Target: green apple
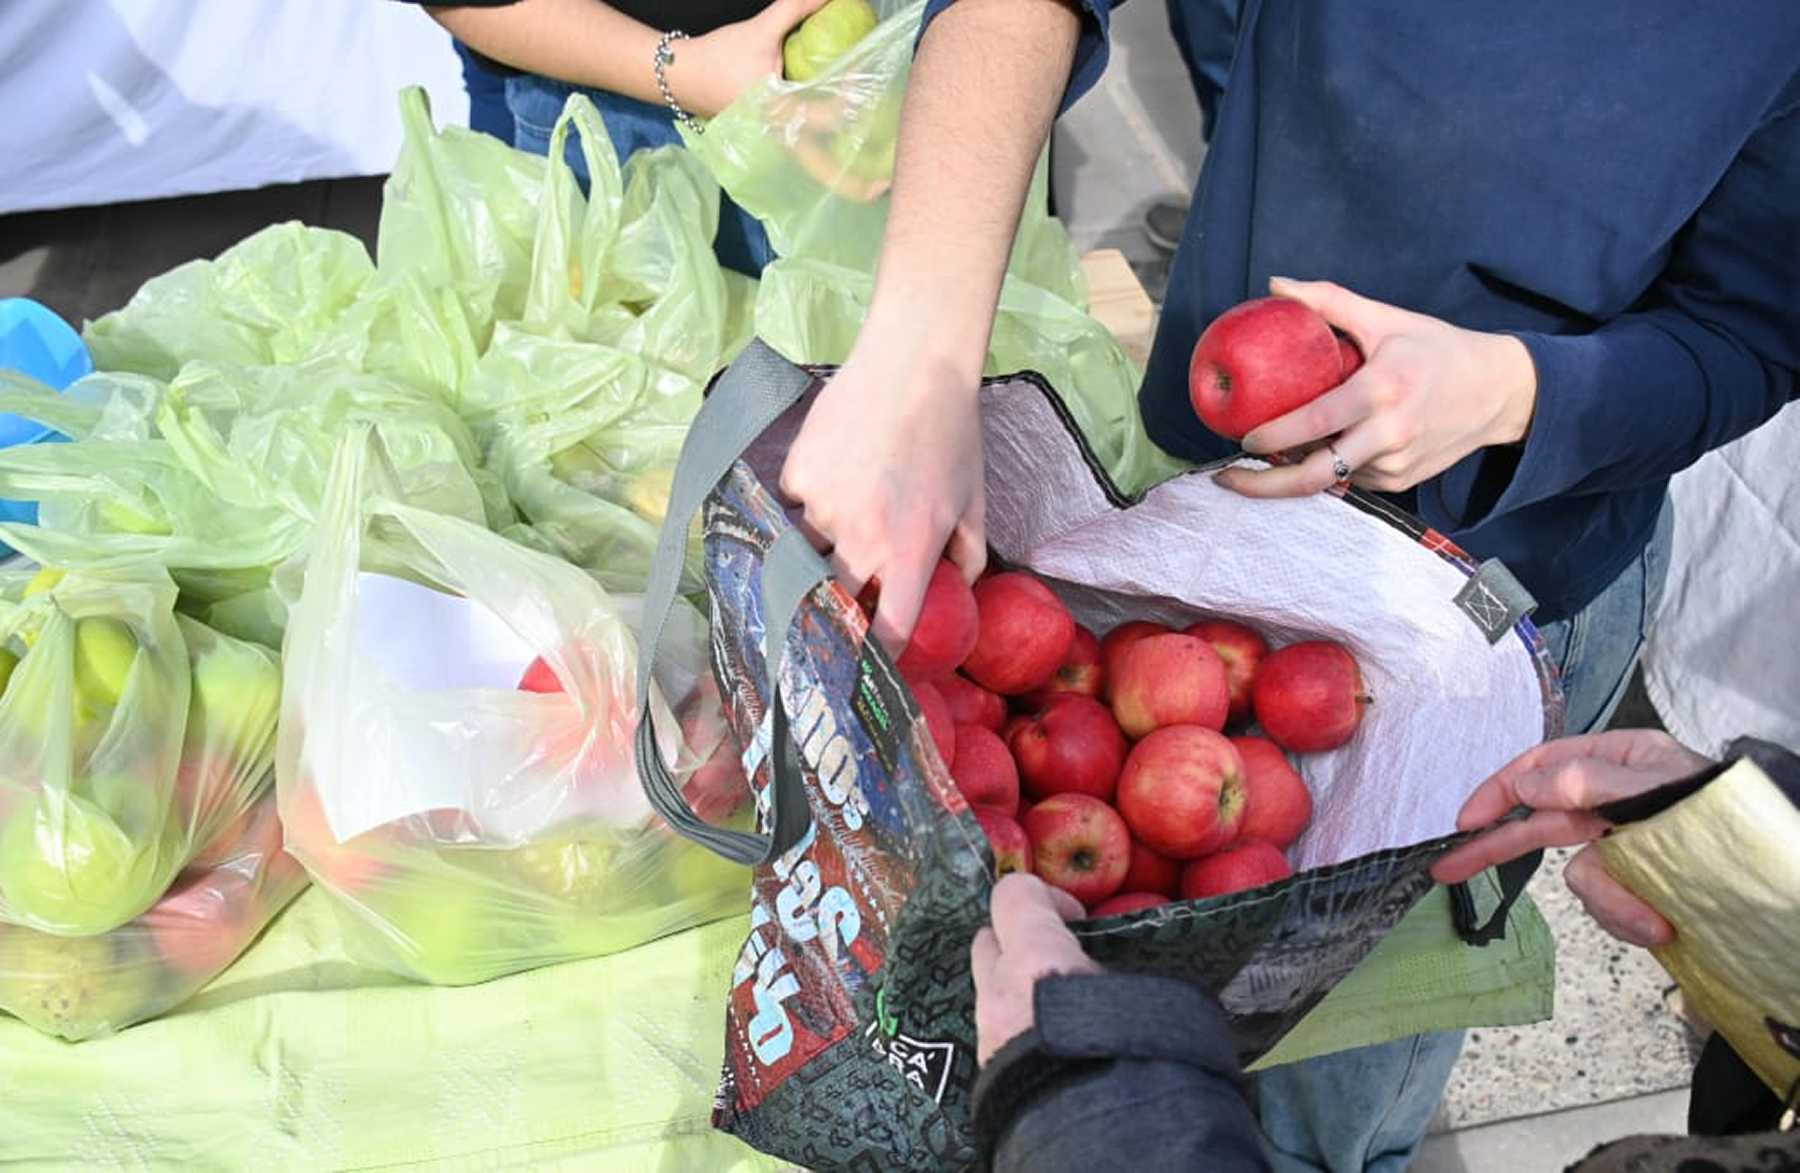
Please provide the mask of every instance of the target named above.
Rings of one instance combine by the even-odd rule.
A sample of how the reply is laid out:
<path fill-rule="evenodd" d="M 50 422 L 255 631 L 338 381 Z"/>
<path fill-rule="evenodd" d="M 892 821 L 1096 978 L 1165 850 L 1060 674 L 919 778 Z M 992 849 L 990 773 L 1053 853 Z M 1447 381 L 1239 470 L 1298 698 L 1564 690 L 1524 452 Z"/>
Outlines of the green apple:
<path fill-rule="evenodd" d="M 613 844 L 602 840 L 560 836 L 533 843 L 506 853 L 512 871 L 532 889 L 558 902 L 582 908 L 594 908 L 604 903 L 612 880 Z"/>
<path fill-rule="evenodd" d="M 695 901 L 708 902 L 724 893 L 732 893 L 747 902 L 752 873 L 749 868 L 725 859 L 703 846 L 679 839 L 671 842 L 665 874 L 671 898 L 677 902 Z"/>
<path fill-rule="evenodd" d="M 161 852 L 140 849 L 98 805 L 77 795 L 53 796 L 42 794 L 10 813 L 0 840 L 0 896 L 17 919 L 41 930 L 63 934 L 94 934 L 108 931 L 142 911 L 153 898 Z"/>
<path fill-rule="evenodd" d="M 466 985 L 497 975 L 495 950 L 490 919 L 463 893 L 452 890 L 425 891 L 413 890 L 403 896 L 398 892 L 374 914 L 387 920 L 384 935 L 388 953 L 397 957 L 404 969 L 425 982 L 442 985 Z"/>
<path fill-rule="evenodd" d="M 0 1005 L 39 1031 L 74 1041 L 117 1030 L 154 1013 L 152 969 L 123 961 L 115 949 L 114 935 L 87 937 L 57 937 L 22 928 L 7 927 L 0 931 Z"/>
<path fill-rule="evenodd" d="M 203 748 L 217 752 L 255 753 L 264 742 L 279 715 L 282 679 L 276 656 L 264 647 L 216 636 L 194 656 L 188 720 L 190 748 Z M 191 653 L 196 642 L 190 640 Z"/>
<path fill-rule="evenodd" d="M 111 708 L 119 703 L 138 651 L 138 644 L 130 628 L 120 620 L 102 617 L 89 617 L 76 622 L 74 663 L 76 692 L 79 700 L 91 709 Z"/>
<path fill-rule="evenodd" d="M 554 454 L 550 459 L 551 472 L 560 480 L 585 492 L 602 495 L 617 476 L 616 471 L 585 443 L 577 443 Z"/>
<path fill-rule="evenodd" d="M 19 657 L 6 648 L 0 648 L 0 694 L 3 694 L 12 676 L 20 661 Z"/>
<path fill-rule="evenodd" d="M 878 18 L 868 0 L 829 0 L 786 37 L 783 48 L 784 75 L 791 81 L 804 82 L 815 78 L 877 26 Z"/>

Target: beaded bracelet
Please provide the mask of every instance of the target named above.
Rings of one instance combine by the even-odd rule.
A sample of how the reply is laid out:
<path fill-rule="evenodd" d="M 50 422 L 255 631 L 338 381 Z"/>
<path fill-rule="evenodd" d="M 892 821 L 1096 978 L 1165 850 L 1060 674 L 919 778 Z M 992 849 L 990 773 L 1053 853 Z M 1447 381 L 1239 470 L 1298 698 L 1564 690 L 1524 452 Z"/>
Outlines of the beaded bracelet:
<path fill-rule="evenodd" d="M 664 102 L 677 121 L 695 134 L 704 133 L 704 127 L 702 123 L 679 105 L 672 93 L 666 77 L 666 68 L 674 62 L 673 41 L 689 38 L 687 33 L 679 30 L 670 30 L 662 35 L 656 47 L 654 58 L 654 72 L 656 81 Z"/>

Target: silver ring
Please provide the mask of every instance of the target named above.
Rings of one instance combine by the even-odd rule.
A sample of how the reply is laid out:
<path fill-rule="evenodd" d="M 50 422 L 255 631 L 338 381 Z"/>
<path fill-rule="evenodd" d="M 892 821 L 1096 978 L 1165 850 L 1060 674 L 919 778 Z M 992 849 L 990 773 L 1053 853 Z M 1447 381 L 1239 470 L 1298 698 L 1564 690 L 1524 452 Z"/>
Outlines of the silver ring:
<path fill-rule="evenodd" d="M 1328 443 L 1326 447 L 1333 457 L 1333 473 L 1335 480 L 1339 483 L 1347 482 L 1351 477 L 1353 470 L 1337 451 L 1334 446 Z"/>

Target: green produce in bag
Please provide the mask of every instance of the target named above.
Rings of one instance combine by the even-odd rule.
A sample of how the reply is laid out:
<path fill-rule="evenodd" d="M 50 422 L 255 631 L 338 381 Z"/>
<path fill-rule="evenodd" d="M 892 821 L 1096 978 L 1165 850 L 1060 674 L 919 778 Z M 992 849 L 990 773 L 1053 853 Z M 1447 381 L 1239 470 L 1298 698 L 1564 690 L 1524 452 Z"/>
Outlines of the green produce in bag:
<path fill-rule="evenodd" d="M 335 900 L 360 961 L 424 981 L 457 986 L 574 958 L 610 953 L 727 914 L 740 902 L 748 872 L 691 849 L 654 817 L 635 779 L 637 600 L 611 596 L 584 571 L 464 521 L 396 503 L 368 428 L 356 428 L 342 442 L 310 556 L 277 581 L 293 589 L 276 778 L 288 847 Z M 654 698 L 691 793 L 722 818 L 741 812 L 750 794 L 715 691 L 704 687 L 705 623 L 690 613 L 677 643 L 686 667 L 677 711 Z M 371 538 L 379 532 L 383 553 L 371 561 Z"/>
<path fill-rule="evenodd" d="M 12 668 L 0 701 L 0 921 L 65 935 L 104 933 L 144 911 L 162 892 L 190 854 L 176 812 L 176 783 L 191 685 L 185 646 L 174 616 L 175 587 L 162 569 L 142 567 L 134 573 L 101 576 L 9 573 L 0 607 L 0 630 Z"/>
<path fill-rule="evenodd" d="M 867 0 L 828 0 L 825 4 L 811 15 L 785 39 L 783 49 L 784 73 L 789 81 L 803 82 L 811 80 L 826 70 L 849 49 L 876 27 L 879 18 Z"/>
<path fill-rule="evenodd" d="M 842 364 L 865 318 L 885 222 L 902 104 L 923 4 L 883 5 L 881 23 L 819 76 L 800 82 L 771 79 L 745 93 L 697 135 L 683 131 L 688 145 L 736 202 L 763 222 L 778 258 L 764 269 L 756 303 L 755 333 L 791 361 L 804 364 Z M 1061 224 L 1047 214 L 1047 162 L 1040 160 L 1015 239 L 990 344 L 986 374 L 1035 371 L 1059 390 L 1091 447 L 1117 483 L 1138 492 L 1186 467 L 1151 444 L 1137 415 L 1136 392 L 1141 375 L 1102 325 L 1086 313 L 1087 291 L 1079 261 Z"/>
<path fill-rule="evenodd" d="M 305 872 L 284 850 L 272 791 L 225 828 L 211 858 L 196 858 L 152 908 L 121 927 L 95 937 L 59 937 L 16 926 L 0 926 L 0 1008 L 42 1032 L 75 1042 L 105 1035 L 156 1017 L 183 1003 L 227 968 L 274 917 L 306 887 Z M 272 757 L 266 746 L 260 757 L 266 783 Z"/>

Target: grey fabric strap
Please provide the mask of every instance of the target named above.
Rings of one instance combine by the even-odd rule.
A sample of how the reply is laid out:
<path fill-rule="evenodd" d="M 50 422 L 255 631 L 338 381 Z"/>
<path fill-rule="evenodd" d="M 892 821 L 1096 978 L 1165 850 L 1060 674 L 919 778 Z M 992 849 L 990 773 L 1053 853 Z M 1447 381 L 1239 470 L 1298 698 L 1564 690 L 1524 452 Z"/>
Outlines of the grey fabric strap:
<path fill-rule="evenodd" d="M 635 744 L 639 775 L 650 803 L 677 832 L 738 863 L 757 864 L 778 854 L 804 834 L 806 810 L 784 708 L 777 688 L 781 649 L 798 603 L 826 574 L 825 564 L 801 541 L 804 553 L 793 548 L 797 533 L 784 534 L 770 550 L 763 569 L 764 613 L 771 685 L 768 695 L 773 721 L 771 755 L 773 812 L 771 836 L 713 827 L 695 815 L 660 752 L 650 702 L 652 678 L 685 559 L 690 523 L 705 499 L 750 444 L 806 391 L 810 378 L 760 341 L 753 342 L 722 376 L 699 410 L 684 442 L 672 483 L 671 498 L 645 594 L 638 677 L 640 712 Z"/>
<path fill-rule="evenodd" d="M 1521 619 L 1536 609 L 1536 601 L 1503 563 L 1496 559 L 1488 559 L 1479 565 L 1477 573 L 1469 578 L 1455 597 L 1454 602 L 1477 626 L 1491 645 L 1496 644 L 1510 632 Z"/>

